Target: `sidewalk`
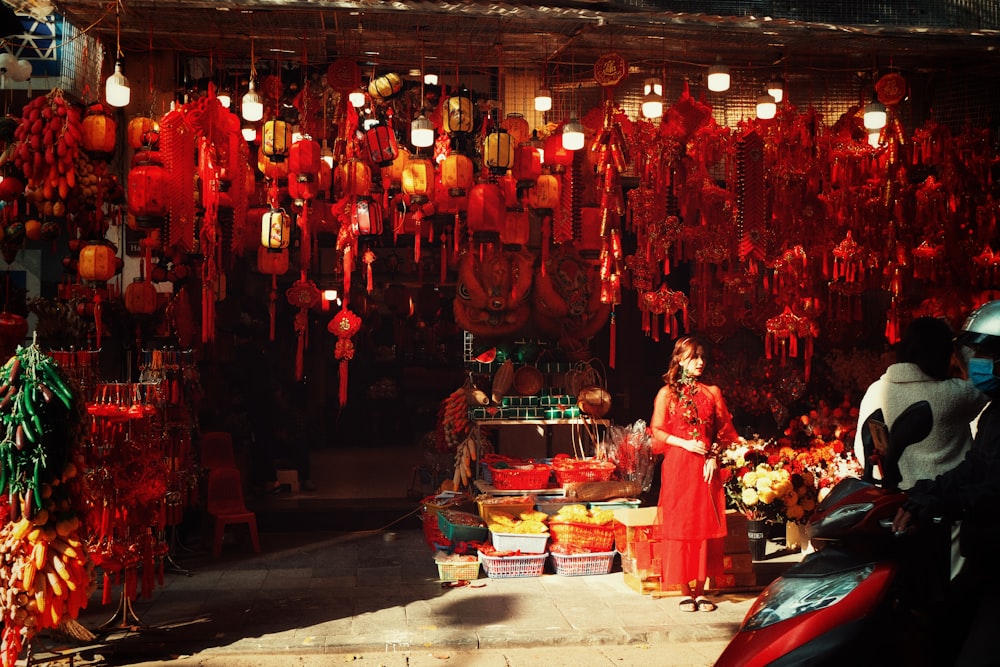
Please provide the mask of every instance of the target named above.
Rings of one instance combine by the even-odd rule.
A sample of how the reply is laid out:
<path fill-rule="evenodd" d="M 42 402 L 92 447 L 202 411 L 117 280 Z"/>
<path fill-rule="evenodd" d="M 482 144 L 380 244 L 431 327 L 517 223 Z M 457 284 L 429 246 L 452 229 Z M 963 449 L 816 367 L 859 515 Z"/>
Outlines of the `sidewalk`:
<path fill-rule="evenodd" d="M 519 651 L 523 649 L 589 647 L 594 659 L 605 648 L 631 649 L 637 662 L 618 657 L 614 664 L 649 664 L 649 648 L 671 646 L 671 652 L 690 649 L 692 658 L 668 664 L 710 665 L 737 628 L 755 596 L 755 592 L 715 595 L 716 612 L 680 612 L 676 597 L 654 598 L 629 589 L 617 564 L 611 574 L 573 578 L 546 573 L 540 577 L 504 579 L 481 578 L 464 587 L 442 587 L 432 553 L 419 530 L 389 528 L 396 532 L 330 533 L 261 533 L 262 553 L 253 554 L 245 537 L 225 545 L 222 558 L 179 552 L 173 562 L 191 574 L 169 572 L 149 600 L 139 599 L 132 605 L 140 627 L 126 627 L 119 616 L 93 644 L 82 649 L 50 637 L 36 641 L 35 650 L 69 648 L 78 653 L 76 664 L 128 665 L 194 655 L 200 661 L 189 664 L 265 664 L 263 656 L 281 657 L 300 656 L 340 654 L 438 654 L 437 663 L 456 652 L 469 655 Z M 79 621 L 94 632 L 114 614 L 118 605 L 100 606 L 99 590 Z M 226 657 L 261 656 L 246 662 L 218 662 Z M 697 650 L 705 643 L 714 643 L 712 656 Z M 575 662 L 537 664 L 605 664 L 574 658 Z M 494 664 L 528 664 L 507 659 Z M 472 662 L 451 660 L 452 665 Z"/>

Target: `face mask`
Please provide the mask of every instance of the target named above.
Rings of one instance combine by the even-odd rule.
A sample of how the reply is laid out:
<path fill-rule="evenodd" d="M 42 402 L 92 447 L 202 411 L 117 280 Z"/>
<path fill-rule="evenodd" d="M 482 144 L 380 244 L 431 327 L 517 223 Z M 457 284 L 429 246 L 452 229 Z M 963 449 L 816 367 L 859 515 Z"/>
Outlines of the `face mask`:
<path fill-rule="evenodd" d="M 968 373 L 970 381 L 980 390 L 987 393 L 994 392 L 1000 390 L 1000 379 L 993 374 L 994 360 L 987 358 L 973 357 L 968 362 Z"/>

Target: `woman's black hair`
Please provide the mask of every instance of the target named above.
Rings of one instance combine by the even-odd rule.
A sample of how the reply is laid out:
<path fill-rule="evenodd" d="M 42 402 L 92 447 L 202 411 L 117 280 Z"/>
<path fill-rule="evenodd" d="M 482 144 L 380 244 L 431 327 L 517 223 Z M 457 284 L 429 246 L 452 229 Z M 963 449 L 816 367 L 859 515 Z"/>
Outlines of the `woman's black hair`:
<path fill-rule="evenodd" d="M 912 320 L 906 329 L 897 349 L 896 356 L 898 362 L 915 364 L 927 375 L 938 380 L 950 378 L 950 365 L 954 348 L 954 334 L 948 323 L 938 317 L 924 316 Z"/>

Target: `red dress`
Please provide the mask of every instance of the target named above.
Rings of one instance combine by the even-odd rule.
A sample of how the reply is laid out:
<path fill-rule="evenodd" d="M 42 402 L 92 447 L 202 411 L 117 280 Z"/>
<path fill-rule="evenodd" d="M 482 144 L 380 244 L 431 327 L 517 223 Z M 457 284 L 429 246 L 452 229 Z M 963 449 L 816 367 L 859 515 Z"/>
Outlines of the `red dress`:
<path fill-rule="evenodd" d="M 653 453 L 663 453 L 658 515 L 661 537 L 659 548 L 662 565 L 662 583 L 667 585 L 688 583 L 694 580 L 700 581 L 723 574 L 723 539 L 727 533 L 724 494 L 718 469 L 710 484 L 704 481 L 705 456 L 656 441 Z M 717 443 L 724 448 L 739 438 L 719 388 L 695 382 L 691 408 L 683 400 L 669 404 L 663 427 L 670 435 L 685 439 L 698 438 L 709 444 Z"/>

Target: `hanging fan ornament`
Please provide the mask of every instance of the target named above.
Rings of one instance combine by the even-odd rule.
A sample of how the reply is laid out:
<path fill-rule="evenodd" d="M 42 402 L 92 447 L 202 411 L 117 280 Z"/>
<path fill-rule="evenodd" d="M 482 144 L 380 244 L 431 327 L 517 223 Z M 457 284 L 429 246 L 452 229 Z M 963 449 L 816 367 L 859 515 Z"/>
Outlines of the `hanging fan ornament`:
<path fill-rule="evenodd" d="M 295 369 L 295 381 L 301 381 L 303 377 L 303 363 L 304 351 L 308 345 L 308 311 L 322 303 L 322 293 L 312 281 L 303 277 L 296 281 L 286 292 L 286 297 L 290 305 L 298 310 L 294 318 L 294 327 L 298 340 L 297 345 Z"/>
<path fill-rule="evenodd" d="M 358 316 L 347 308 L 346 301 L 341 310 L 328 324 L 328 331 L 338 337 L 335 347 L 335 358 L 340 361 L 339 376 L 339 403 L 342 408 L 347 400 L 348 362 L 354 357 L 355 349 L 352 338 L 360 329 L 362 321 Z"/>

